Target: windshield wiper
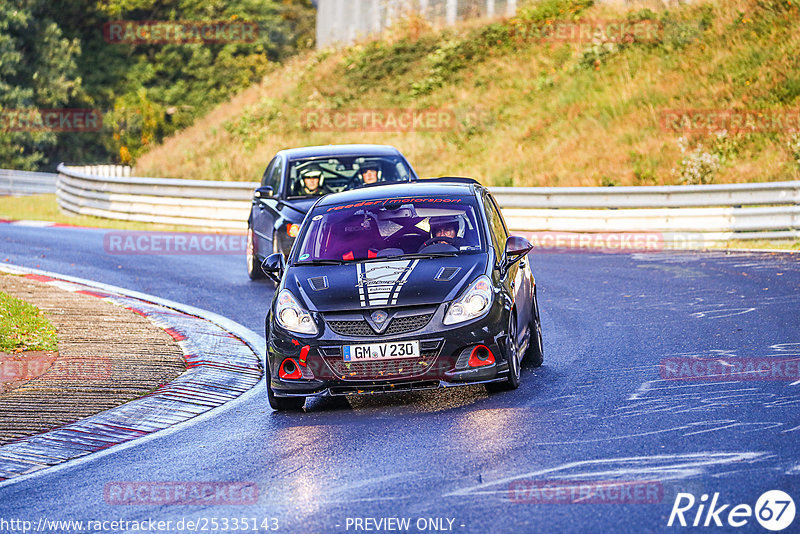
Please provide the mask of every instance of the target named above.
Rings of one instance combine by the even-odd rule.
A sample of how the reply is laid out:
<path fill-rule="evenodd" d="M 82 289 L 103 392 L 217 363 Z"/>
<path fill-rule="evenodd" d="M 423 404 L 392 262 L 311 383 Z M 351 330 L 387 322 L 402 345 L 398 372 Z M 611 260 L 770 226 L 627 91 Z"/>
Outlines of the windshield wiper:
<path fill-rule="evenodd" d="M 319 259 L 317 260 L 296 262 L 295 265 L 301 266 L 326 265 L 341 265 L 347 263 L 352 263 L 352 261 L 345 260 L 327 259 Z"/>
<path fill-rule="evenodd" d="M 442 257 L 450 257 L 458 255 L 458 252 L 436 252 L 434 253 L 414 253 L 385 256 L 374 258 L 370 258 L 369 261 L 379 261 L 387 259 L 428 259 Z"/>

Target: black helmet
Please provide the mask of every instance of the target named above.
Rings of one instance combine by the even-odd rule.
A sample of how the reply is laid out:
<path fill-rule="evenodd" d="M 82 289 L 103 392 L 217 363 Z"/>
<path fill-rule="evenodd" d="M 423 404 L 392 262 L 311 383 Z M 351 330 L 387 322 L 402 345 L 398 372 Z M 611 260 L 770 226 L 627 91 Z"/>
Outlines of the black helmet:
<path fill-rule="evenodd" d="M 362 173 L 367 170 L 371 170 L 380 171 L 381 169 L 381 165 L 379 161 L 373 160 L 367 160 L 359 165 L 359 172 Z"/>
<path fill-rule="evenodd" d="M 443 228 L 454 228 L 457 233 L 460 227 L 460 216 L 456 215 L 449 215 L 447 216 L 431 217 L 429 222 L 432 235 L 437 230 Z"/>

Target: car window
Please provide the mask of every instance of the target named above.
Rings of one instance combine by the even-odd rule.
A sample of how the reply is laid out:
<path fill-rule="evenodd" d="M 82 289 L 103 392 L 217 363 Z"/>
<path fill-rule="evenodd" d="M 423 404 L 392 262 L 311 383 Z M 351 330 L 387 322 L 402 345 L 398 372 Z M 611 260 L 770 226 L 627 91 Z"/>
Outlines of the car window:
<path fill-rule="evenodd" d="M 269 179 L 271 175 L 278 158 L 276 157 L 270 162 L 265 171 L 262 177 L 261 184 L 262 187 L 269 185 Z"/>
<path fill-rule="evenodd" d="M 489 194 L 484 197 L 484 205 L 485 211 L 492 236 L 492 240 L 499 257 L 503 252 L 505 248 L 505 244 L 509 235 L 499 210 L 494 200 Z"/>
<path fill-rule="evenodd" d="M 353 189 L 374 183 L 387 183 L 406 182 L 411 180 L 412 172 L 406 160 L 399 156 L 367 156 L 348 156 L 298 159 L 290 162 L 288 172 L 288 196 L 294 198 L 308 198 Z"/>
<path fill-rule="evenodd" d="M 300 237 L 296 261 L 300 263 L 321 260 L 340 260 L 349 261 L 385 257 L 400 257 L 411 254 L 461 254 L 485 251 L 479 224 L 478 207 L 474 197 L 432 197 L 366 201 L 348 205 L 319 207 L 309 214 L 310 225 Z"/>
<path fill-rule="evenodd" d="M 281 180 L 283 172 L 284 167 L 282 158 L 276 158 L 275 164 L 271 172 L 266 185 L 272 187 L 275 195 L 277 195 L 280 191 Z"/>

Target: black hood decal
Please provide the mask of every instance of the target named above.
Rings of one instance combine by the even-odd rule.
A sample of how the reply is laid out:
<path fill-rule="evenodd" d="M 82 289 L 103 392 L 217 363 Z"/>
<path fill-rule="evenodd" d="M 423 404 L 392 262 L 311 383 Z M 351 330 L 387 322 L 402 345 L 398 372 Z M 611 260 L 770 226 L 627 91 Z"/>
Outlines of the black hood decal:
<path fill-rule="evenodd" d="M 456 256 L 428 259 L 388 259 L 383 261 L 354 262 L 341 265 L 321 266 L 291 266 L 287 272 L 285 288 L 290 289 L 299 288 L 298 295 L 309 309 L 324 312 L 358 310 L 364 308 L 385 308 L 401 306 L 437 305 L 453 299 L 478 275 L 485 271 L 488 259 L 487 254 L 465 254 Z M 453 275 L 448 279 L 443 279 L 439 276 L 444 266 Z M 320 290 L 321 277 L 327 277 L 327 289 Z"/>

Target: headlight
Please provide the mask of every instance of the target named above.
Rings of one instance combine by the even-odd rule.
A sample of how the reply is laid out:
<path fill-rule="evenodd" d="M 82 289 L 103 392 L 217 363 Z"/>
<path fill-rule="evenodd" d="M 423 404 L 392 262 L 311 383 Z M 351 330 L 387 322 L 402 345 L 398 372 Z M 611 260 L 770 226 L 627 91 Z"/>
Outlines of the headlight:
<path fill-rule="evenodd" d="M 482 275 L 457 299 L 452 303 L 443 321 L 445 325 L 455 324 L 480 317 L 488 311 L 491 305 L 493 296 L 491 282 L 487 275 Z"/>
<path fill-rule="evenodd" d="M 289 290 L 284 289 L 279 293 L 275 311 L 275 317 L 278 324 L 286 330 L 293 332 L 312 335 L 317 334 L 317 329 L 309 312 L 300 306 Z"/>

